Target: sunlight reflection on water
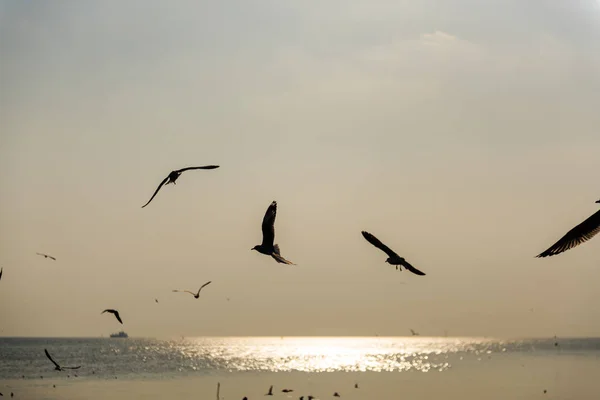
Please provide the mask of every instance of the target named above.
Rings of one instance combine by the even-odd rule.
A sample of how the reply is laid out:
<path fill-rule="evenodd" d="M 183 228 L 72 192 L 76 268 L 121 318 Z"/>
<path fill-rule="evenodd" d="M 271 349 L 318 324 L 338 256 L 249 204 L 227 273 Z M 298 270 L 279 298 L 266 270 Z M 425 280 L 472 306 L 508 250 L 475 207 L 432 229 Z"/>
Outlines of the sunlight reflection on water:
<path fill-rule="evenodd" d="M 448 355 L 467 351 L 481 351 L 487 339 L 455 339 L 416 337 L 406 338 L 299 338 L 289 337 L 278 340 L 271 338 L 226 338 L 222 344 L 215 343 L 215 339 L 190 339 L 177 344 L 185 349 L 183 353 L 189 356 L 204 356 L 225 363 L 229 370 L 249 371 L 254 370 L 316 372 L 347 371 L 405 371 L 413 369 L 425 372 L 432 370 L 443 371 L 451 367 Z"/>

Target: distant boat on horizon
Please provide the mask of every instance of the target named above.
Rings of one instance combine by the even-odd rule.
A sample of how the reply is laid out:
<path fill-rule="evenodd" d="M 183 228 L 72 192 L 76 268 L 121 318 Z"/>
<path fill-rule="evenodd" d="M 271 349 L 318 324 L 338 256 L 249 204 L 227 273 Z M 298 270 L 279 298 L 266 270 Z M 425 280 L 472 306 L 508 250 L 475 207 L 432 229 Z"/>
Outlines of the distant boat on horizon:
<path fill-rule="evenodd" d="M 128 338 L 128 334 L 126 332 L 122 331 L 115 333 L 110 334 L 110 337 L 113 338 Z"/>

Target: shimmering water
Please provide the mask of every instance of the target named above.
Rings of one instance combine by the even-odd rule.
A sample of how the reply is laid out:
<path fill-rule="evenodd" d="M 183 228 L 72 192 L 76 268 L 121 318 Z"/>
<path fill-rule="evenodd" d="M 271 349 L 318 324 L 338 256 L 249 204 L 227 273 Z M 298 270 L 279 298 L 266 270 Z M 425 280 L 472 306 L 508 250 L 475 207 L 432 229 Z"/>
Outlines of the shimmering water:
<path fill-rule="evenodd" d="M 220 374 L 224 372 L 266 371 L 271 372 L 291 371 L 314 372 L 406 371 L 443 372 L 462 366 L 472 368 L 474 363 L 488 363 L 495 358 L 521 356 L 535 357 L 564 356 L 600 359 L 600 339 L 549 339 L 503 340 L 476 338 L 435 338 L 421 337 L 399 338 L 312 337 L 288 338 L 252 338 L 235 337 L 231 338 L 192 338 L 179 340 L 84 338 L 0 338 L 0 379 L 19 379 L 24 375 L 26 379 L 39 379 L 41 375 L 76 374 L 80 377 L 113 378 L 146 378 L 155 379 L 179 376 Z M 44 348 L 48 349 L 58 363 L 64 366 L 83 365 L 78 371 L 53 372 L 53 366 L 44 354 Z"/>

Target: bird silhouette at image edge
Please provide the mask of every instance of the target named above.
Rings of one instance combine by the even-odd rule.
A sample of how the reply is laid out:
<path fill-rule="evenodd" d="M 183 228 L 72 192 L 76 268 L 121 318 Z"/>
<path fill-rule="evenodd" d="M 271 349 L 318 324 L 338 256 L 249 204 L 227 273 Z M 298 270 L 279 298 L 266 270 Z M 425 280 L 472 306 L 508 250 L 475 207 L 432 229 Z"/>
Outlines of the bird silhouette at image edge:
<path fill-rule="evenodd" d="M 120 323 L 123 324 L 122 320 L 121 319 L 118 311 L 113 309 L 105 309 L 101 314 L 108 312 L 109 313 L 113 314 Z"/>
<path fill-rule="evenodd" d="M 55 366 L 55 370 L 61 371 L 64 369 L 78 369 L 82 366 L 70 367 L 62 367 L 52 359 L 52 358 L 47 350 L 48 349 L 44 349 L 45 353 L 47 357 Z"/>
<path fill-rule="evenodd" d="M 403 258 L 389 248 L 385 245 L 373 235 L 365 231 L 361 231 L 362 234 L 365 239 L 374 246 L 385 252 L 388 256 L 385 262 L 396 266 L 396 269 L 402 270 L 400 266 L 404 266 L 407 270 L 417 275 L 423 276 L 426 274 L 415 268 Z"/>
<path fill-rule="evenodd" d="M 188 290 L 173 290 L 173 292 L 185 292 L 190 294 L 196 299 L 198 299 L 200 295 L 200 293 L 202 289 L 203 288 L 211 283 L 213 281 L 208 281 L 200 287 L 197 293 L 192 292 Z"/>
<path fill-rule="evenodd" d="M 256 250 L 263 254 L 272 256 L 277 262 L 289 265 L 297 265 L 292 262 L 284 258 L 280 253 L 280 249 L 278 245 L 274 244 L 275 232 L 274 226 L 277 209 L 277 205 L 276 201 L 273 201 L 268 208 L 264 216 L 262 224 L 262 229 L 263 239 L 261 244 L 255 246 L 250 250 Z"/>
<path fill-rule="evenodd" d="M 565 235 L 549 248 L 535 257 L 539 258 L 556 255 L 575 247 L 589 240 L 597 234 L 600 230 L 600 210 L 589 217 L 588 218 L 565 234 Z M 599 200 L 594 203 L 600 203 L 600 200 Z"/>
<path fill-rule="evenodd" d="M 207 165 L 209 166 L 188 167 L 173 171 L 171 171 L 167 177 L 163 179 L 150 199 L 146 204 L 141 207 L 142 208 L 146 207 L 154 198 L 163 186 L 171 183 L 175 184 L 180 175 L 184 172 L 189 170 L 204 169 L 215 169 L 220 167 L 217 165 Z"/>

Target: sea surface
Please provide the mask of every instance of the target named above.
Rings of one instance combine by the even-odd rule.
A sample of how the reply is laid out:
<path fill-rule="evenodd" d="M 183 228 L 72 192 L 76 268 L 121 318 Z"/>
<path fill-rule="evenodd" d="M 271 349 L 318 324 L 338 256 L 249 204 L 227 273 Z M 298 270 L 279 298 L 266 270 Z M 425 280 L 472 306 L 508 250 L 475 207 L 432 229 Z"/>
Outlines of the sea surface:
<path fill-rule="evenodd" d="M 286 398 L 298 399 L 298 390 L 330 392 L 320 398 L 330 398 L 334 387 L 353 388 L 345 397 L 350 399 L 395 398 L 395 393 L 411 394 L 417 398 L 494 398 L 593 399 L 600 388 L 600 366 L 600 338 L 560 338 L 505 340 L 484 338 L 414 337 L 221 337 L 166 340 L 139 338 L 0 338 L 0 392 L 21 391 L 23 398 L 65 399 L 88 398 L 105 398 L 105 390 L 113 390 L 112 398 L 214 398 L 214 387 L 219 381 L 230 394 L 226 399 L 242 399 L 238 396 L 251 394 L 250 399 L 264 396 L 268 384 L 294 386 L 297 391 Z M 44 355 L 45 348 L 61 366 L 82 366 L 78 370 L 55 371 L 53 365 Z M 210 392 L 210 396 L 196 396 L 198 389 Z M 361 382 L 360 390 L 354 390 L 354 382 Z M 156 387 L 157 382 L 168 382 Z M 174 387 L 180 392 L 173 394 Z"/>
<path fill-rule="evenodd" d="M 54 373 L 53 366 L 44 353 L 45 348 L 61 366 L 83 366 L 74 372 L 80 377 L 111 378 L 117 377 L 130 379 L 212 374 L 224 371 L 233 372 L 287 372 L 291 371 L 312 372 L 349 372 L 372 371 L 378 372 L 431 371 L 444 372 L 474 363 L 490 363 L 495 358 L 527 357 L 548 358 L 570 356 L 600 360 L 600 338 L 503 340 L 479 338 L 442 338 L 413 336 L 415 337 L 288 337 L 284 338 L 262 337 L 188 338 L 176 340 L 164 340 L 137 338 L 0 338 L 0 379 L 37 378 L 41 375 Z"/>

